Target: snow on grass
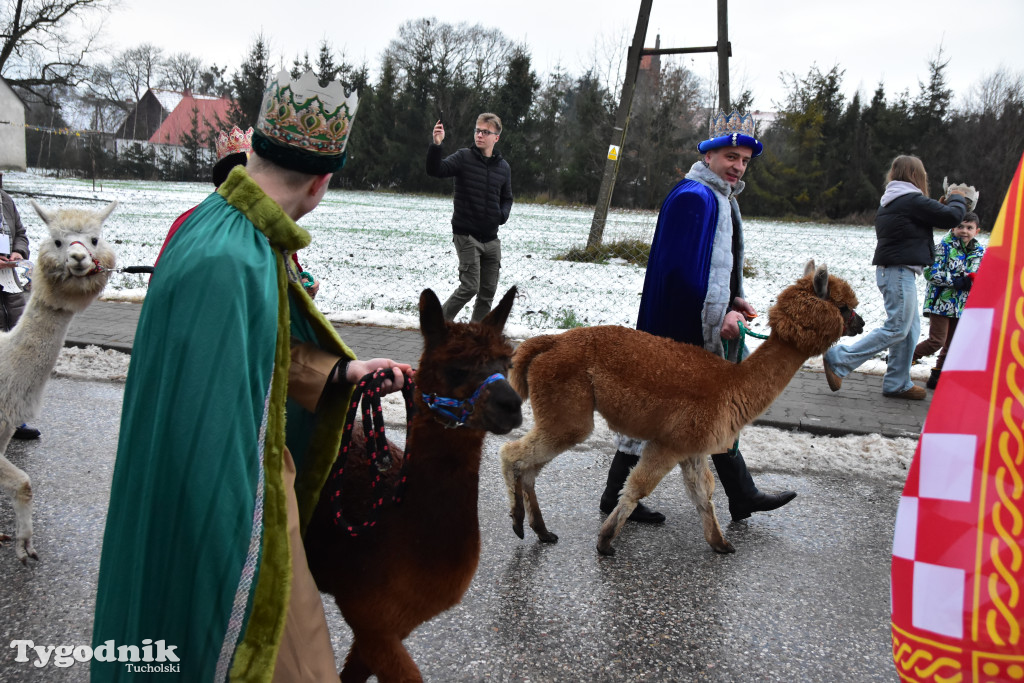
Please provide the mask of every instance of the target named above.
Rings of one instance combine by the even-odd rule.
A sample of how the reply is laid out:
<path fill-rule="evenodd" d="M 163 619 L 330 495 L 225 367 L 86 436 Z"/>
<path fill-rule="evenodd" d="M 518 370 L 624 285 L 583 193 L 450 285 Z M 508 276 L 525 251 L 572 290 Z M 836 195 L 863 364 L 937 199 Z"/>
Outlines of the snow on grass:
<path fill-rule="evenodd" d="M 316 305 L 334 320 L 365 321 L 382 312 L 415 315 L 420 290 L 430 286 L 443 301 L 457 286 L 457 266 L 450 235 L 451 198 L 330 190 L 319 207 L 299 222 L 313 234 L 312 244 L 298 254 L 304 267 L 322 282 Z M 608 263 L 575 263 L 556 258 L 587 242 L 593 209 L 519 203 L 501 232 L 503 260 L 498 296 L 514 283 L 521 293 L 510 322 L 535 331 L 585 324 L 634 325 L 643 284 L 644 268 L 615 259 Z M 97 208 L 114 199 L 120 204 L 108 221 L 107 236 L 116 248 L 120 266 L 153 264 L 170 224 L 180 213 L 203 200 L 213 188 L 209 184 L 132 181 L 93 181 L 49 178 L 29 173 L 6 173 L 4 186 L 16 197 L 32 242 L 42 236 L 43 225 L 23 199 L 31 195 L 46 206 Z M 766 313 L 778 292 L 799 277 L 808 258 L 829 265 L 832 272 L 850 281 L 861 300 L 859 311 L 871 329 L 885 318 L 871 262 L 875 241 L 872 227 L 746 220 L 747 297 L 759 312 Z M 612 210 L 604 232 L 605 242 L 623 239 L 651 240 L 657 212 Z M 122 274 L 113 278 L 104 297 L 113 300 L 141 300 L 148 277 Z M 766 314 L 754 322 L 754 331 L 766 331 Z"/>

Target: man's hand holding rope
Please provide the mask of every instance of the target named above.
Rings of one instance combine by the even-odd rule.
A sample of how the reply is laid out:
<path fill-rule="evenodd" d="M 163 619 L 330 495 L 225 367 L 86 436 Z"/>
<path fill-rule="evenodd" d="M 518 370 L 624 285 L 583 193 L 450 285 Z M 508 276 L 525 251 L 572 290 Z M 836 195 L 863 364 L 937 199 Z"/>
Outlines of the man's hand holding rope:
<path fill-rule="evenodd" d="M 732 303 L 731 309 L 727 312 L 722 326 L 720 335 L 722 339 L 731 340 L 738 338 L 740 333 L 739 326 L 740 322 L 745 322 L 757 316 L 756 310 L 747 302 L 743 298 L 735 297 Z"/>
<path fill-rule="evenodd" d="M 394 371 L 394 381 L 386 380 L 382 385 L 383 393 L 386 394 L 401 390 L 405 382 L 405 377 L 413 378 L 414 372 L 410 364 L 398 363 L 390 359 L 382 358 L 375 358 L 367 360 L 353 360 L 348 362 L 345 368 L 345 379 L 348 383 L 355 384 L 362 378 L 378 369 L 390 369 Z"/>

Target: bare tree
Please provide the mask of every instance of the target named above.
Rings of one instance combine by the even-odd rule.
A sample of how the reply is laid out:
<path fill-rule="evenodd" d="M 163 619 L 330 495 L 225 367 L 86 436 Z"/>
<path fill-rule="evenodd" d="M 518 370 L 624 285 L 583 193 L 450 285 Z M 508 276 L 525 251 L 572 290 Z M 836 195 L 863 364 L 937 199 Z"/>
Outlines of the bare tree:
<path fill-rule="evenodd" d="M 589 63 L 580 63 L 581 71 L 589 71 L 598 77 L 603 87 L 610 92 L 618 94 L 621 90 L 627 67 L 629 43 L 632 37 L 631 33 L 627 27 L 621 26 L 616 30 L 609 29 L 601 31 L 595 38 L 589 56 Z"/>
<path fill-rule="evenodd" d="M 462 23 L 455 25 L 439 22 L 435 19 L 420 19 L 406 22 L 399 29 L 399 37 L 389 44 L 386 53 L 393 61 L 403 79 L 414 82 L 419 78 L 437 78 L 439 87 L 461 85 L 482 89 L 493 89 L 500 86 L 514 45 L 500 30 Z"/>
<path fill-rule="evenodd" d="M 92 67 L 85 82 L 86 92 L 84 96 L 94 105 L 127 113 L 156 82 L 158 72 L 165 68 L 161 56 L 161 50 L 148 43 L 121 51 L 108 63 L 99 63 Z"/>
<path fill-rule="evenodd" d="M 999 114 L 1006 103 L 1024 100 L 1024 72 L 1015 72 L 1001 66 L 994 72 L 983 77 L 973 85 L 964 101 L 962 108 L 964 113 L 977 115 L 986 114 Z"/>
<path fill-rule="evenodd" d="M 111 0 L 7 0 L 0 4 L 0 73 L 10 85 L 32 94 L 42 101 L 49 103 L 55 86 L 76 86 L 86 74 L 88 68 L 82 63 L 96 38 L 100 28 L 80 30 L 88 18 L 108 9 Z"/>
<path fill-rule="evenodd" d="M 183 52 L 171 54 L 165 61 L 162 70 L 162 84 L 173 90 L 182 91 L 196 91 L 200 84 L 199 79 L 203 69 L 202 61 L 199 57 Z"/>
<path fill-rule="evenodd" d="M 164 63 L 162 49 L 148 43 L 144 43 L 125 50 L 116 55 L 111 66 L 112 70 L 133 95 L 134 102 L 138 102 L 148 89 L 155 86 L 159 75 L 163 69 Z"/>

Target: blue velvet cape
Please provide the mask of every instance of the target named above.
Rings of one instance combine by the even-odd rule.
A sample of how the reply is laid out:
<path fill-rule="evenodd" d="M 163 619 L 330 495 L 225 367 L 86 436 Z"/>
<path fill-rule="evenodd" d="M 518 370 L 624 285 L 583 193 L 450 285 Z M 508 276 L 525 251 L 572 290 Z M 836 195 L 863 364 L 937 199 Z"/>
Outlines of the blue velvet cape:
<path fill-rule="evenodd" d="M 703 347 L 702 313 L 707 293 L 712 251 L 718 220 L 718 202 L 714 191 L 700 182 L 686 179 L 676 185 L 663 202 L 651 248 L 636 329 Z"/>

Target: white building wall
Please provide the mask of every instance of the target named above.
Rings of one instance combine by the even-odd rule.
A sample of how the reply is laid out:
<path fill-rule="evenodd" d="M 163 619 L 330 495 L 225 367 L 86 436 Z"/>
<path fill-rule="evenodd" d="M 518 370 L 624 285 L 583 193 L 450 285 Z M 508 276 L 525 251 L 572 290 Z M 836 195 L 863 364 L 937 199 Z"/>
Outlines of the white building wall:
<path fill-rule="evenodd" d="M 6 82 L 0 79 L 0 122 L 0 169 L 26 171 L 26 145 L 25 108 L 23 103 Z"/>

